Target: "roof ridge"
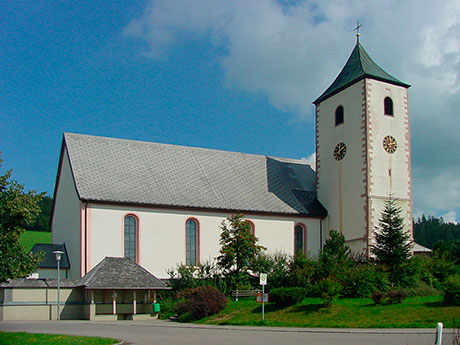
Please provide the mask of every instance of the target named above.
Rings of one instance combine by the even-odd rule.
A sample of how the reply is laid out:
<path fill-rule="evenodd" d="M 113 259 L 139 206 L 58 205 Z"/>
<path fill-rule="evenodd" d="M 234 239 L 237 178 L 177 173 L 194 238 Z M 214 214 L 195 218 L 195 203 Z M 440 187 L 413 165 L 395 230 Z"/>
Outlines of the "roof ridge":
<path fill-rule="evenodd" d="M 64 137 L 70 136 L 91 138 L 119 142 L 126 142 L 136 144 L 143 144 L 152 145 L 167 146 L 169 147 L 190 149 L 198 151 L 204 151 L 219 152 L 228 154 L 243 155 L 261 157 L 265 157 L 277 159 L 285 159 L 298 161 L 304 164 L 310 162 L 301 159 L 303 158 L 296 158 L 284 157 L 270 156 L 261 154 L 242 152 L 227 150 L 210 148 L 206 148 L 195 146 L 186 145 L 178 144 L 174 144 L 151 141 L 133 139 L 129 139 L 110 137 L 94 135 L 75 133 L 68 132 L 64 132 Z"/>

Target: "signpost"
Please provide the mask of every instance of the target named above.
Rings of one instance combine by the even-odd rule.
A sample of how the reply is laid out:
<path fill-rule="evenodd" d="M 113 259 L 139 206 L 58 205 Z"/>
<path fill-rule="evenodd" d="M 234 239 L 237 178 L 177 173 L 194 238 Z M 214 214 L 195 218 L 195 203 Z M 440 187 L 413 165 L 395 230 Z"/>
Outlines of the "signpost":
<path fill-rule="evenodd" d="M 260 285 L 262 285 L 262 321 L 264 321 L 264 303 L 266 298 L 265 297 L 264 288 L 267 283 L 267 274 L 265 273 L 261 273 L 260 276 Z"/>

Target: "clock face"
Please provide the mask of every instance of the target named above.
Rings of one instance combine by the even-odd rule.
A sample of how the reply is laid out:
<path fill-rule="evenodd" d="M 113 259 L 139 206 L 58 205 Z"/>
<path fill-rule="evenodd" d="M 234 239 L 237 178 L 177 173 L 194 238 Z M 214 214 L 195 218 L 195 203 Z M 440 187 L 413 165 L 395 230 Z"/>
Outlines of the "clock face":
<path fill-rule="evenodd" d="M 345 144 L 344 143 L 341 143 L 337 144 L 334 150 L 334 158 L 338 161 L 342 160 L 344 158 L 347 149 Z"/>
<path fill-rule="evenodd" d="M 383 146 L 386 152 L 391 154 L 395 152 L 397 148 L 397 143 L 395 138 L 390 135 L 387 135 L 383 140 Z"/>

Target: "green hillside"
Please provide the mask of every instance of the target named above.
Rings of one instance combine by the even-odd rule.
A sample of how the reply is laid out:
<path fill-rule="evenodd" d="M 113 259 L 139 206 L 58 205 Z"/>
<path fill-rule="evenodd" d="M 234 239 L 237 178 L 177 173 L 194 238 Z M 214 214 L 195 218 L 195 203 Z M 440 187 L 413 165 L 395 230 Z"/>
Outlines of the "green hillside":
<path fill-rule="evenodd" d="M 19 243 L 24 247 L 26 251 L 28 251 L 32 248 L 35 243 L 51 243 L 52 239 L 51 232 L 39 231 L 25 231 L 21 236 Z"/>

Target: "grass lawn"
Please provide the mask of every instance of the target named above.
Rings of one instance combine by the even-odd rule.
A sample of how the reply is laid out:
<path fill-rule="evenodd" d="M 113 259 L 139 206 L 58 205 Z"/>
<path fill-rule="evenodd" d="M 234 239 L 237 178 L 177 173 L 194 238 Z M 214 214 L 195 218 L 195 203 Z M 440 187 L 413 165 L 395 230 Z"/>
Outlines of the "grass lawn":
<path fill-rule="evenodd" d="M 87 344 L 96 345 L 106 345 L 119 343 L 121 341 L 114 339 L 106 338 L 88 337 L 72 336 L 62 335 L 40 334 L 36 334 L 26 333 L 22 332 L 18 333 L 0 332 L 0 344 L 5 345 L 30 344 L 41 345 L 72 345 L 76 344 L 83 345 Z"/>
<path fill-rule="evenodd" d="M 238 301 L 230 301 L 222 312 L 199 321 L 199 323 L 226 325 L 260 325 L 289 327 L 363 328 L 434 328 L 438 322 L 443 322 L 445 327 L 453 328 L 453 319 L 460 320 L 460 306 L 442 306 L 442 296 L 428 296 L 426 297 L 414 297 L 406 298 L 402 304 L 382 305 L 375 305 L 371 299 L 361 298 L 351 299 L 340 299 L 330 308 L 323 308 L 319 298 L 306 298 L 300 304 L 284 308 L 280 308 L 273 304 L 269 303 L 265 305 L 265 322 L 261 323 L 261 304 L 256 303 L 253 298 L 242 299 Z"/>
<path fill-rule="evenodd" d="M 19 242 L 22 247 L 28 252 L 33 246 L 36 243 L 51 243 L 51 232 L 33 231 L 25 231 L 21 236 Z"/>

